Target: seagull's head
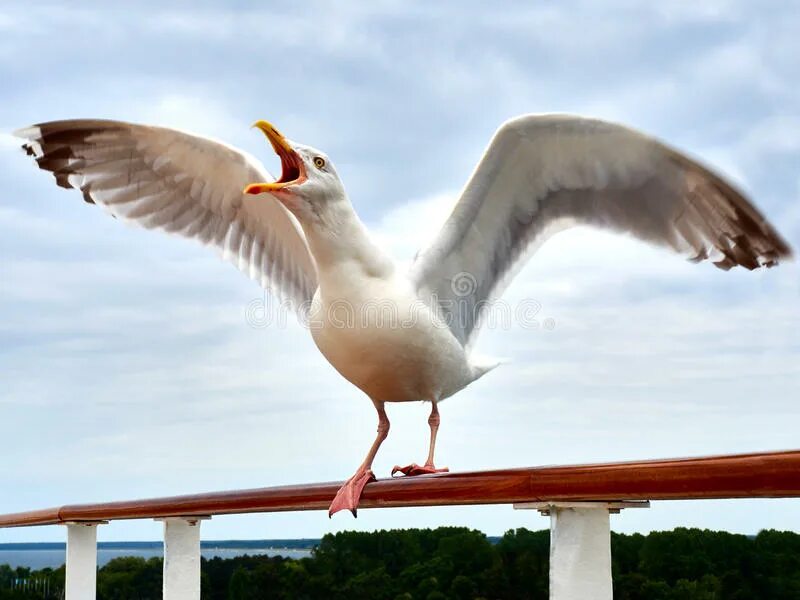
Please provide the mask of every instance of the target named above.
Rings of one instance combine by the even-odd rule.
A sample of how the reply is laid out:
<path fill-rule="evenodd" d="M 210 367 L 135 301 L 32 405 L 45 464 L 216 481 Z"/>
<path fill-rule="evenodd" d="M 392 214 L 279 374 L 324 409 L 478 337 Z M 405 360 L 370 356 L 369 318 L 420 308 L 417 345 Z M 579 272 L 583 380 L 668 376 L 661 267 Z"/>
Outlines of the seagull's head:
<path fill-rule="evenodd" d="M 249 194 L 269 193 L 276 198 L 302 221 L 308 221 L 323 212 L 327 206 L 337 201 L 346 199 L 344 188 L 332 163 L 324 153 L 311 147 L 293 142 L 284 137 L 275 127 L 266 121 L 260 120 L 253 125 L 264 133 L 281 161 L 281 176 L 274 182 L 251 183 L 245 187 L 244 193 Z"/>

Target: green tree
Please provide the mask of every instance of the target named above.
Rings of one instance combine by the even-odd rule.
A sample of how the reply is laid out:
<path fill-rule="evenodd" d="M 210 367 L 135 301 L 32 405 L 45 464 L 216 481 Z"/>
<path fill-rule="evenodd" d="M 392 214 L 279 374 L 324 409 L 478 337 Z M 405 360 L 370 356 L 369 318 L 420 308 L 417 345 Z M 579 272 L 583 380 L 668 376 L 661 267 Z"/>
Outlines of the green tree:
<path fill-rule="evenodd" d="M 157 600 L 161 598 L 162 592 L 162 581 L 163 561 L 159 558 L 146 559 L 139 557 L 120 557 L 112 560 L 99 570 L 97 582 L 97 594 L 98 600 Z"/>
<path fill-rule="evenodd" d="M 348 532 L 325 536 L 310 558 L 295 560 L 279 557 L 249 556 L 201 561 L 202 600 L 351 600 L 495 599 L 500 600 L 546 599 L 548 595 L 549 531 L 511 530 L 493 544 L 483 533 L 465 528 L 444 527 L 368 533 Z M 615 600 L 800 600 L 800 534 L 768 530 L 753 537 L 696 529 L 679 528 L 670 532 L 655 532 L 645 536 L 612 534 L 612 562 Z M 98 600 L 160 600 L 162 560 L 127 557 L 111 561 L 98 572 Z M 0 565 L 0 600 L 57 600 L 63 587 L 64 569 L 15 569 Z M 51 582 L 52 598 L 43 598 L 43 581 Z"/>

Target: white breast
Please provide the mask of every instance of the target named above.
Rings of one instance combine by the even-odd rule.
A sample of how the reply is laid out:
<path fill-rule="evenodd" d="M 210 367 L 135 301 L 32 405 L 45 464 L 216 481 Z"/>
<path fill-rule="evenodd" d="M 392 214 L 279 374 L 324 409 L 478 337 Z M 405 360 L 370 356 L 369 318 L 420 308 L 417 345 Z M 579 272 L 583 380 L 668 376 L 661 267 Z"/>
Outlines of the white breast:
<path fill-rule="evenodd" d="M 352 280 L 336 294 L 318 290 L 313 301 L 308 324 L 315 342 L 322 353 L 339 373 L 375 400 L 393 402 L 421 400 L 438 400 L 453 394 L 474 379 L 463 348 L 450 331 L 412 292 L 409 282 L 404 278 Z"/>

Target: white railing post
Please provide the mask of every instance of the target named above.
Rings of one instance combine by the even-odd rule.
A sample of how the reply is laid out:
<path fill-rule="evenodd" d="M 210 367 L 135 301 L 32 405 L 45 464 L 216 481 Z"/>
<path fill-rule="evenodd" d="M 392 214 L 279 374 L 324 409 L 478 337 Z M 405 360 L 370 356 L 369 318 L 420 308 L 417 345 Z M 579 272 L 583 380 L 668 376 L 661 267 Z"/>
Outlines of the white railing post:
<path fill-rule="evenodd" d="M 201 520 L 209 517 L 176 517 L 161 519 L 164 523 L 164 555 L 163 578 L 163 600 L 200 600 L 201 578 L 200 526 Z"/>
<path fill-rule="evenodd" d="M 610 537 L 610 513 L 633 507 L 649 507 L 649 501 L 639 502 L 551 502 L 515 504 L 517 509 L 535 509 L 550 517 L 550 559 L 549 576 L 550 580 L 549 595 L 550 600 L 613 600 Z"/>
<path fill-rule="evenodd" d="M 97 526 L 105 522 L 66 522 L 67 532 L 65 592 L 65 600 L 95 600 L 96 596 L 97 566 Z"/>

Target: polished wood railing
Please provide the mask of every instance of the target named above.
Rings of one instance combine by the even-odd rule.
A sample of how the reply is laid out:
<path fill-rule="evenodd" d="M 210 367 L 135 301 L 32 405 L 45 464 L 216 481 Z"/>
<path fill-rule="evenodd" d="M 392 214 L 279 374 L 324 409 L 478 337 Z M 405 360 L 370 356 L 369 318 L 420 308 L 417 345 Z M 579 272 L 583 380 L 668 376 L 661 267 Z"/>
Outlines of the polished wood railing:
<path fill-rule="evenodd" d="M 360 508 L 373 508 L 495 504 L 556 501 L 605 501 L 625 499 L 663 500 L 800 497 L 800 450 L 719 456 L 564 466 L 551 466 L 459 473 L 447 473 L 409 478 L 381 479 L 365 487 Z M 129 501 L 67 505 L 55 508 L 0 515 L 0 527 L 10 527 L 59 524 L 67 522 L 216 515 L 263 512 L 319 510 L 327 509 L 341 482 L 333 482 L 208 493 Z"/>
<path fill-rule="evenodd" d="M 385 479 L 368 484 L 364 491 L 359 508 L 379 508 L 495 504 L 514 504 L 516 508 L 535 508 L 551 516 L 551 599 L 562 600 L 591 597 L 597 600 L 611 598 L 611 573 L 609 512 L 633 506 L 647 506 L 649 500 L 683 500 L 751 498 L 800 498 L 800 450 L 705 457 L 564 466 L 548 466 L 475 472 L 438 474 L 409 478 Z M 94 599 L 96 570 L 96 525 L 113 520 L 155 518 L 165 521 L 164 599 L 171 600 L 198 600 L 200 596 L 200 523 L 203 518 L 229 514 L 327 509 L 341 483 L 336 482 L 219 492 L 127 501 L 72 505 L 0 515 L 0 528 L 61 524 L 67 525 L 67 600 Z"/>

